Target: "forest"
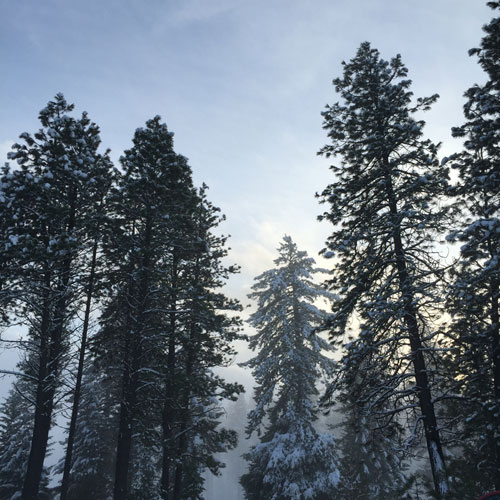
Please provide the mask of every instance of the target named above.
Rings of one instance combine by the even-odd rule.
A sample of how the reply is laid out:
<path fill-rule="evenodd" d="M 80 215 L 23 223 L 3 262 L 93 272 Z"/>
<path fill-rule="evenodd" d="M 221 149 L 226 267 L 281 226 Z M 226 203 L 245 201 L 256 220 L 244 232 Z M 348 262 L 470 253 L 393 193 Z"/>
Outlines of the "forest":
<path fill-rule="evenodd" d="M 15 370 L 0 368 L 0 373 L 14 378 L 7 397 L 0 407 L 0 500 L 204 500 L 207 477 L 223 473 L 227 454 L 245 439 L 254 439 L 243 456 L 247 469 L 238 479 L 246 500 L 475 499 L 500 487 L 500 17 L 493 17 L 483 28 L 483 37 L 469 53 L 483 69 L 485 81 L 464 90 L 463 121 L 450 131 L 464 148 L 441 158 L 438 144 L 426 137 L 423 116 L 440 96 L 416 97 L 401 55 L 386 59 L 368 42 L 363 42 L 332 82 L 338 100 L 321 111 L 327 141 L 318 154 L 331 162 L 331 182 L 317 194 L 319 219 L 330 231 L 320 255 L 330 264 L 323 269 L 286 234 L 277 244 L 274 266 L 255 277 L 249 297 L 255 308 L 245 321 L 242 303 L 226 294 L 226 282 L 241 269 L 231 259 L 229 236 L 223 235 L 225 216 L 210 199 L 207 184 L 195 185 L 189 160 L 174 149 L 173 134 L 158 115 L 133 132 L 132 144 L 115 164 L 101 142 L 99 126 L 58 93 L 39 113 L 40 129 L 21 133 L 11 148 L 0 178 L 0 350 L 16 349 L 22 354 Z M 241 398 L 245 388 L 220 371 L 234 361 L 237 340 L 247 342 L 253 357 L 241 364 L 254 378 L 253 402 L 246 415 L 244 434 L 227 425 L 226 407 Z M 53 429 L 64 427 L 63 452 L 55 465 L 46 465 L 53 448 Z M 500 1 L 487 2 L 496 15 Z"/>

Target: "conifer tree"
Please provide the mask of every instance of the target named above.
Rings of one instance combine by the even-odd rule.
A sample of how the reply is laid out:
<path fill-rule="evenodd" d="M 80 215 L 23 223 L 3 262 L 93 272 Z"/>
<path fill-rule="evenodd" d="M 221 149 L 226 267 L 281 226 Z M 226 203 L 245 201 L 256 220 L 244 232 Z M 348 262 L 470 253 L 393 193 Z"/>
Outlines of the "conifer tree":
<path fill-rule="evenodd" d="M 22 496 L 23 500 L 36 500 L 41 477 L 54 405 L 54 400 L 68 347 L 69 334 L 68 325 L 74 319 L 83 295 L 83 289 L 79 280 L 87 261 L 88 251 L 88 236 L 93 225 L 92 208 L 101 198 L 100 185 L 109 173 L 110 163 L 108 156 L 97 152 L 100 144 L 99 129 L 84 113 L 77 119 L 69 115 L 73 107 L 59 93 L 40 113 L 41 129 L 33 135 L 21 133 L 22 144 L 14 144 L 8 159 L 17 161 L 19 168 L 11 171 L 5 169 L 2 181 L 1 212 L 8 212 L 8 225 L 3 236 L 7 243 L 8 256 L 14 264 L 8 278 L 10 294 L 13 299 L 13 310 L 19 320 L 31 328 L 34 341 L 27 345 L 36 349 L 28 356 L 37 367 L 37 383 L 33 433 Z"/>
<path fill-rule="evenodd" d="M 174 152 L 172 134 L 157 116 L 134 134 L 133 147 L 121 157 L 124 173 L 109 198 L 110 222 L 104 245 L 105 253 L 110 264 L 109 290 L 99 332 L 95 340 L 96 359 L 108 362 L 114 373 L 120 373 L 120 412 L 114 494 L 114 500 L 151 495 L 177 500 L 191 498 L 185 491 L 196 482 L 193 470 L 199 476 L 213 459 L 209 458 L 226 445 L 231 446 L 235 436 L 222 430 L 210 431 L 214 445 L 212 453 L 197 453 L 204 448 L 192 444 L 200 431 L 195 421 L 207 423 L 207 419 L 193 419 L 207 398 L 230 398 L 242 390 L 241 386 L 227 383 L 211 371 L 233 353 L 230 343 L 236 336 L 239 319 L 226 315 L 240 307 L 218 291 L 233 269 L 223 266 L 225 238 L 215 236 L 212 231 L 221 219 L 217 209 L 206 200 L 204 187 L 199 193 L 193 186 L 191 170 L 185 158 Z"/>
<path fill-rule="evenodd" d="M 251 315 L 249 322 L 258 331 L 250 340 L 250 348 L 259 352 L 244 365 L 251 367 L 257 384 L 254 395 L 257 407 L 249 413 L 247 433 L 263 432 L 260 442 L 245 455 L 250 470 L 241 478 L 247 500 L 262 500 L 272 498 L 278 500 L 297 500 L 305 498 L 324 499 L 332 498 L 339 481 L 338 461 L 333 436 L 319 433 L 313 428 L 317 413 L 312 400 L 319 393 L 316 384 L 321 373 L 330 374 L 334 363 L 321 352 L 331 349 L 328 343 L 316 334 L 315 328 L 325 320 L 326 314 L 314 304 L 319 299 L 331 299 L 332 295 L 313 282 L 314 274 L 323 271 L 314 267 L 314 260 L 298 249 L 290 237 L 285 236 L 279 247 L 279 256 L 275 261 L 276 267 L 258 276 L 249 296 L 257 300 L 257 311 Z"/>
<path fill-rule="evenodd" d="M 469 484 L 469 491 L 464 494 L 471 494 L 478 483 L 491 488 L 500 489 L 500 328 L 499 311 L 500 277 L 500 69 L 500 17 L 496 17 L 483 28 L 486 33 L 479 48 L 470 50 L 470 55 L 477 55 L 481 66 L 488 76 L 486 83 L 472 86 L 465 94 L 464 114 L 467 122 L 451 131 L 454 137 L 463 138 L 465 150 L 449 158 L 449 163 L 459 176 L 452 192 L 455 197 L 458 214 L 457 229 L 448 236 L 449 241 L 460 241 L 460 260 L 451 273 L 454 282 L 449 295 L 449 309 L 453 318 L 450 331 L 454 348 L 450 360 L 454 369 L 454 380 L 460 382 L 461 401 L 452 404 L 450 410 L 455 416 L 460 415 L 459 427 L 462 432 L 462 454 L 467 450 L 467 461 L 459 468 L 471 471 L 461 481 Z M 500 2 L 487 2 L 492 9 L 500 10 Z M 475 465 L 471 468 L 471 459 Z"/>
<path fill-rule="evenodd" d="M 338 157 L 341 163 L 330 167 L 337 179 L 323 191 L 320 199 L 330 207 L 322 216 L 336 227 L 327 241 L 325 255 L 337 259 L 328 288 L 339 295 L 328 323 L 332 342 L 342 344 L 353 318 L 360 319 L 359 333 L 342 364 L 364 367 L 357 372 L 366 380 L 371 380 L 358 402 L 370 407 L 382 427 L 384 420 L 392 421 L 396 412 L 419 408 L 414 418 L 423 424 L 436 495 L 443 499 L 448 492 L 443 452 L 432 391 L 433 374 L 429 367 L 431 358 L 439 355 L 434 349 L 437 339 L 433 321 L 442 300 L 440 282 L 442 267 L 436 257 L 435 240 L 446 224 L 446 209 L 440 206 L 439 200 L 447 188 L 448 170 L 438 164 L 436 144 L 422 138 L 424 122 L 416 118 L 414 114 L 427 110 L 438 97 L 420 98 L 413 102 L 407 71 L 399 55 L 388 62 L 380 58 L 378 51 L 364 41 L 352 60 L 344 64 L 343 76 L 333 81 L 341 100 L 323 111 L 324 125 L 331 142 L 319 152 L 327 157 Z"/>
<path fill-rule="evenodd" d="M 125 172 L 110 196 L 109 202 L 111 222 L 104 246 L 106 255 L 111 265 L 109 277 L 109 296 L 102 320 L 102 329 L 99 341 L 102 347 L 99 356 L 111 356 L 121 373 L 120 391 L 121 395 L 114 495 L 115 500 L 125 499 L 130 485 L 129 473 L 131 462 L 132 439 L 138 419 L 140 407 L 144 408 L 144 403 L 150 388 L 161 383 L 157 357 L 162 348 L 163 330 L 162 323 L 169 287 L 165 280 L 171 265 L 172 232 L 176 230 L 173 223 L 172 213 L 186 209 L 185 199 L 195 197 L 190 168 L 184 158 L 174 152 L 172 135 L 158 116 L 146 122 L 146 127 L 137 129 L 134 135 L 132 148 L 126 151 L 120 159 Z M 103 352 L 110 349 L 114 352 Z"/>

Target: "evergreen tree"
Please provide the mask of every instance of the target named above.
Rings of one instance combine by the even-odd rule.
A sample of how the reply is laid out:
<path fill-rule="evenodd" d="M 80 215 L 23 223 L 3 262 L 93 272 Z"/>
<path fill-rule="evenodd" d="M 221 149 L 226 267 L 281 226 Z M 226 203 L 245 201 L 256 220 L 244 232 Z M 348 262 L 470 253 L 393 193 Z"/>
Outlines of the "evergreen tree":
<path fill-rule="evenodd" d="M 164 336 L 162 322 L 169 292 L 167 277 L 171 265 L 172 232 L 176 230 L 172 214 L 187 209 L 185 198 L 195 198 L 190 169 L 184 158 L 174 152 L 172 135 L 158 116 L 146 123 L 146 127 L 137 129 L 133 139 L 133 147 L 120 158 L 124 172 L 110 196 L 109 205 L 111 221 L 104 245 L 106 256 L 111 264 L 107 305 L 102 316 L 102 330 L 99 335 L 98 356 L 108 358 L 121 373 L 120 391 L 121 395 L 114 496 L 115 500 L 125 499 L 131 483 L 129 475 L 133 437 L 141 410 L 149 411 L 155 407 L 148 408 L 151 392 L 157 391 L 162 382 L 159 366 Z"/>
<path fill-rule="evenodd" d="M 1 212 L 7 212 L 9 222 L 3 237 L 7 242 L 8 258 L 15 263 L 8 278 L 11 294 L 14 298 L 14 311 L 20 321 L 30 326 L 35 341 L 28 345 L 37 349 L 28 356 L 37 367 L 37 383 L 33 433 L 22 498 L 28 500 L 36 500 L 41 477 L 54 405 L 54 400 L 68 347 L 69 333 L 68 326 L 75 317 L 83 294 L 80 278 L 88 257 L 88 236 L 93 225 L 93 207 L 101 198 L 100 186 L 109 172 L 110 162 L 107 154 L 102 155 L 97 152 L 100 142 L 98 127 L 90 121 L 84 112 L 79 120 L 70 116 L 73 107 L 59 93 L 40 113 L 41 129 L 32 136 L 27 133 L 21 134 L 22 144 L 14 144 L 9 158 L 17 161 L 19 168 L 14 170 L 5 169 L 2 181 Z"/>
<path fill-rule="evenodd" d="M 399 55 L 388 62 L 380 58 L 378 51 L 365 41 L 350 62 L 344 63 L 344 76 L 333 81 L 342 101 L 327 107 L 323 114 L 325 127 L 331 142 L 319 152 L 327 157 L 340 157 L 340 164 L 331 167 L 337 179 L 322 192 L 322 201 L 330 206 L 321 218 L 329 221 L 336 227 L 327 242 L 326 256 L 337 258 L 329 288 L 339 295 L 328 323 L 332 342 L 342 344 L 353 318 L 359 319 L 359 334 L 343 360 L 344 367 L 364 366 L 358 372 L 367 383 L 359 401 L 379 420 L 379 426 L 392 421 L 395 413 L 418 407 L 415 418 L 422 422 L 437 496 L 442 499 L 448 492 L 447 480 L 434 400 L 431 391 L 433 375 L 429 362 L 439 354 L 434 349 L 437 339 L 433 323 L 442 300 L 439 285 L 442 271 L 434 245 L 437 233 L 442 232 L 446 223 L 446 210 L 439 205 L 439 198 L 447 188 L 448 170 L 438 164 L 436 144 L 422 138 L 424 122 L 414 117 L 416 113 L 427 110 L 438 97 L 420 98 L 413 103 L 407 71 Z"/>
<path fill-rule="evenodd" d="M 453 318 L 450 331 L 454 348 L 450 360 L 454 369 L 454 380 L 460 382 L 459 392 L 463 399 L 451 405 L 450 411 L 460 418 L 459 428 L 463 433 L 458 455 L 467 454 L 466 463 L 455 466 L 469 471 L 460 482 L 469 484 L 468 495 L 480 484 L 485 488 L 500 489 L 500 333 L 499 306 L 500 280 L 500 134 L 500 18 L 496 17 L 483 28 L 486 34 L 479 48 L 470 50 L 470 55 L 476 55 L 488 78 L 485 84 L 472 86 L 465 94 L 467 100 L 464 106 L 465 124 L 452 130 L 453 136 L 465 139 L 464 151 L 450 158 L 449 163 L 459 176 L 452 193 L 457 197 L 458 228 L 449 235 L 448 240 L 461 242 L 460 259 L 451 274 L 454 282 L 449 295 L 449 309 Z M 500 2 L 488 2 L 493 10 L 500 9 Z M 475 465 L 471 468 L 471 459 Z"/>
<path fill-rule="evenodd" d="M 298 249 L 290 237 L 285 236 L 278 250 L 280 255 L 275 261 L 276 267 L 258 276 L 250 297 L 257 300 L 258 310 L 251 315 L 249 322 L 258 332 L 250 339 L 250 347 L 259 353 L 244 365 L 251 367 L 257 384 L 254 396 L 257 407 L 249 413 L 247 432 L 264 431 L 260 443 L 253 447 L 245 457 L 249 464 L 249 470 L 241 479 L 247 500 L 269 499 L 278 500 L 313 498 L 318 500 L 331 498 L 339 481 L 338 463 L 333 435 L 319 434 L 313 426 L 317 412 L 311 400 L 319 393 L 316 386 L 320 373 L 331 374 L 333 362 L 321 352 L 330 349 L 329 344 L 317 335 L 315 328 L 325 320 L 326 314 L 315 306 L 315 302 L 320 299 L 331 298 L 330 294 L 312 281 L 314 274 L 323 271 L 314 267 L 314 260 Z"/>
<path fill-rule="evenodd" d="M 226 238 L 215 236 L 212 231 L 222 219 L 215 208 L 206 200 L 204 187 L 199 193 L 193 186 L 191 170 L 186 159 L 174 152 L 172 135 L 156 116 L 134 134 L 133 147 L 121 157 L 124 173 L 110 197 L 110 222 L 104 245 L 105 253 L 111 265 L 106 303 L 95 345 L 96 357 L 120 374 L 120 412 L 114 495 L 115 500 L 126 498 L 129 493 L 136 498 L 159 496 L 176 500 L 199 497 L 186 491 L 200 479 L 202 471 L 214 461 L 211 456 L 234 442 L 234 434 L 216 428 L 218 424 L 215 420 L 209 433 L 214 449 L 209 453 L 193 443 L 201 425 L 206 427 L 208 419 L 195 419 L 198 405 L 212 398 L 231 398 L 243 389 L 237 384 L 229 384 L 211 371 L 233 353 L 230 342 L 237 337 L 238 318 L 228 314 L 239 309 L 239 305 L 225 297 L 219 290 L 234 268 L 222 266 Z"/>

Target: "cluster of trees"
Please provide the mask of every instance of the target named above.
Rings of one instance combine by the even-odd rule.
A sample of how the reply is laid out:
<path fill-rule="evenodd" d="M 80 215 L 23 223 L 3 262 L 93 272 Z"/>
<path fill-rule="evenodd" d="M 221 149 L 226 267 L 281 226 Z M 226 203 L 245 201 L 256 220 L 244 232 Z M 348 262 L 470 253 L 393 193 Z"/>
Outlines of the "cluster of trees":
<path fill-rule="evenodd" d="M 246 456 L 250 470 L 241 479 L 248 500 L 327 498 L 346 500 L 431 497 L 439 500 L 477 497 L 489 490 L 500 490 L 500 166 L 500 17 L 487 24 L 480 48 L 471 50 L 489 77 L 484 85 L 475 85 L 466 92 L 465 123 L 451 131 L 454 137 L 464 138 L 464 150 L 440 161 L 437 144 L 424 137 L 422 115 L 439 97 L 413 98 L 408 72 L 399 55 L 386 62 L 368 42 L 362 43 L 354 58 L 343 64 L 343 75 L 332 82 L 341 100 L 324 110 L 324 126 L 330 141 L 319 153 L 340 161 L 331 167 L 336 179 L 318 197 L 328 207 L 320 217 L 334 225 L 322 254 L 333 262 L 324 291 L 310 283 L 311 262 L 285 238 L 275 268 L 258 277 L 251 296 L 258 301 L 258 311 L 249 319 L 258 332 L 249 345 L 260 353 L 246 364 L 252 368 L 257 384 L 255 392 L 256 409 L 249 413 L 248 433 L 264 428 L 259 442 Z M 337 406 L 343 432 L 336 446 L 331 435 L 319 435 L 312 425 L 318 414 L 313 405 L 319 371 L 326 373 L 329 384 L 322 404 Z M 320 314 L 313 301 L 322 296 L 333 298 L 331 314 Z M 340 351 L 338 362 L 324 356 L 331 345 Z M 317 332 L 328 331 L 330 344 L 325 346 Z M 460 242 L 459 252 L 451 251 L 447 243 Z M 427 453 L 415 462 L 424 442 Z M 487 3 L 494 10 L 500 9 L 500 2 Z"/>
<path fill-rule="evenodd" d="M 24 325 L 26 333 L 18 343 L 23 353 L 16 380 L 3 407 L 0 434 L 0 498 L 48 499 L 47 471 L 43 467 L 56 412 L 70 405 L 69 425 L 64 456 L 57 468 L 63 477 L 58 492 L 61 499 L 115 498 L 199 499 L 203 488 L 202 472 L 207 468 L 216 473 L 221 465 L 214 454 L 234 446 L 237 434 L 218 425 L 222 399 L 235 399 L 243 387 L 227 382 L 215 374 L 212 368 L 223 365 L 233 354 L 231 344 L 240 334 L 239 304 L 219 291 L 229 275 L 239 269 L 223 265 L 227 240 L 214 231 L 224 216 L 206 198 L 206 187 L 195 189 L 187 159 L 174 151 L 172 134 L 157 116 L 135 131 L 132 147 L 120 158 L 121 172 L 113 168 L 108 152 L 99 153 L 99 129 L 84 113 L 79 119 L 72 116 L 72 107 L 59 93 L 40 114 L 42 128 L 34 134 L 22 133 L 20 144 L 15 144 L 9 158 L 17 162 L 18 168 L 4 167 L 0 189 L 1 253 L 0 268 L 0 296 L 3 326 Z M 98 327 L 90 328 L 98 315 Z"/>
<path fill-rule="evenodd" d="M 248 322 L 257 330 L 249 344 L 258 354 L 246 363 L 256 378 L 255 407 L 248 415 L 247 435 L 257 434 L 260 441 L 247 452 L 248 471 L 240 478 L 247 500 L 359 499 L 418 498 L 425 494 L 441 500 L 474 497 L 489 489 L 500 489 L 500 17 L 487 24 L 480 48 L 474 50 L 488 80 L 466 91 L 465 123 L 451 132 L 464 140 L 464 150 L 440 161 L 437 144 L 424 137 L 421 113 L 429 109 L 439 96 L 414 99 L 401 56 L 386 61 L 365 41 L 333 84 L 341 100 L 324 110 L 324 126 L 330 141 L 319 153 L 341 161 L 331 167 L 336 179 L 318 196 L 327 207 L 321 218 L 334 225 L 322 254 L 333 262 L 324 287 L 315 282 L 314 275 L 323 271 L 286 236 L 281 243 L 275 267 L 257 277 L 251 295 L 258 305 Z M 205 186 L 196 190 L 186 159 L 173 151 L 172 135 L 157 116 L 135 132 L 132 147 L 120 158 L 121 170 L 113 169 L 108 152 L 99 153 L 99 130 L 84 113 L 80 119 L 71 116 L 72 107 L 59 94 L 40 114 L 42 128 L 33 135 L 24 133 L 9 158 L 18 162 L 16 169 L 4 168 L 0 186 L 0 298 L 2 327 L 23 324 L 27 333 L 20 342 L 24 354 L 0 420 L 0 498 L 32 500 L 52 497 L 44 462 L 56 411 L 70 406 L 65 454 L 57 468 L 63 479 L 56 490 L 62 500 L 95 498 L 184 500 L 203 498 L 203 470 L 217 473 L 222 465 L 215 454 L 235 447 L 236 432 L 220 427 L 221 401 L 236 399 L 243 387 L 227 382 L 213 372 L 233 354 L 232 341 L 240 336 L 239 304 L 223 295 L 220 288 L 237 267 L 225 266 L 226 240 L 214 231 L 223 218 L 207 199 Z M 336 404 L 342 430 L 339 441 L 318 426 L 319 378 L 326 380 L 323 407 Z M 444 259 L 445 240 L 461 244 L 456 256 Z M 421 451 L 425 442 L 426 455 L 409 471 L 408 461 Z M 318 306 L 323 298 L 331 305 L 328 314 Z M 415 474 L 417 464 L 428 472 Z M 498 11 L 500 2 L 487 3 Z"/>
<path fill-rule="evenodd" d="M 341 160 L 332 167 L 336 180 L 319 195 L 328 208 L 321 217 L 335 226 L 323 253 L 334 263 L 328 289 L 339 296 L 327 321 L 331 342 L 343 346 L 343 353 L 330 392 L 348 407 L 350 442 L 360 441 L 361 463 L 370 464 L 370 447 L 392 441 L 392 450 L 407 451 L 422 433 L 433 480 L 433 495 L 437 498 L 473 498 L 488 489 L 500 489 L 500 344 L 499 319 L 500 252 L 500 114 L 500 18 L 493 19 L 486 27 L 480 48 L 471 50 L 489 77 L 484 85 L 475 85 L 466 92 L 465 123 L 453 129 L 453 136 L 464 138 L 464 151 L 438 161 L 438 145 L 423 137 L 422 111 L 429 109 L 438 96 L 414 99 L 410 89 L 411 82 L 399 55 L 386 62 L 369 43 L 363 43 L 352 60 L 344 64 L 343 76 L 333 81 L 341 100 L 325 110 L 322 117 L 331 142 L 319 152 Z M 445 260 L 439 246 L 439 240 L 461 243 L 458 258 Z M 370 474 L 367 482 L 374 482 L 370 498 L 390 498 L 374 491 L 385 484 Z M 351 477 L 362 479 L 354 464 L 344 463 Z M 500 10 L 500 2 L 488 2 L 491 9 Z"/>

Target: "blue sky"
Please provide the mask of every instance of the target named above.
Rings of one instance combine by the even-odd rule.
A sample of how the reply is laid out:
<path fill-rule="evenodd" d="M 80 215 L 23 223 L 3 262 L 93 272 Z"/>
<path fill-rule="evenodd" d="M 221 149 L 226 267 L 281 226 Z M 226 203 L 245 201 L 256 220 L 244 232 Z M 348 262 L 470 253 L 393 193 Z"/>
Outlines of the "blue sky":
<path fill-rule="evenodd" d="M 369 40 L 386 59 L 401 52 L 417 97 L 439 93 L 442 97 L 426 116 L 428 137 L 442 144 L 443 157 L 461 146 L 450 138 L 450 128 L 462 122 L 463 91 L 484 77 L 474 58 L 468 58 L 467 49 L 477 46 L 482 35 L 481 28 L 493 15 L 481 0 L 0 0 L 0 62 L 0 162 L 20 133 L 38 129 L 38 113 L 57 92 L 63 92 L 79 113 L 84 110 L 101 127 L 103 146 L 111 148 L 114 161 L 131 145 L 133 130 L 158 113 L 175 133 L 175 150 L 189 158 L 197 185 L 206 182 L 210 187 L 209 199 L 228 216 L 222 232 L 232 234 L 230 260 L 242 265 L 242 273 L 228 285 L 228 293 L 245 302 L 254 276 L 271 267 L 277 245 L 284 234 L 290 234 L 301 248 L 316 256 L 329 232 L 328 224 L 315 221 L 321 209 L 313 195 L 332 181 L 327 160 L 315 155 L 326 142 L 320 114 L 326 104 L 337 100 L 330 81 L 341 74 L 341 61 L 350 59 L 362 41 Z M 0 352 L 0 365 L 13 368 L 18 357 L 13 351 Z M 251 377 L 235 364 L 226 375 L 248 384 Z M 0 379 L 0 400 L 6 394 L 10 379 Z M 242 344 L 242 356 L 249 356 Z"/>
<path fill-rule="evenodd" d="M 330 81 L 341 73 L 341 60 L 351 58 L 362 41 L 369 40 L 387 59 L 401 52 L 418 96 L 439 93 L 441 98 L 427 117 L 429 138 L 443 142 L 443 156 L 461 146 L 450 138 L 449 128 L 462 122 L 463 90 L 484 77 L 474 58 L 469 58 L 466 51 L 480 42 L 482 25 L 493 16 L 489 8 L 480 0 L 38 0 L 0 0 L 2 76 L 0 80 L 0 154 L 2 158 L 21 132 L 38 129 L 37 113 L 58 92 L 63 92 L 79 113 L 84 110 L 101 126 L 103 145 L 110 148 L 115 161 L 130 144 L 134 129 L 158 113 L 175 133 L 175 150 L 189 158 L 197 185 L 206 182 L 210 187 L 210 199 L 228 216 L 222 232 L 231 234 L 232 260 L 242 265 L 242 274 L 230 284 L 230 293 L 244 300 L 255 275 L 272 266 L 275 250 L 283 234 L 289 234 L 314 257 L 321 248 L 330 228 L 315 221 L 321 209 L 313 195 L 332 181 L 326 160 L 315 155 L 326 140 L 320 113 L 326 104 L 337 100 Z"/>

